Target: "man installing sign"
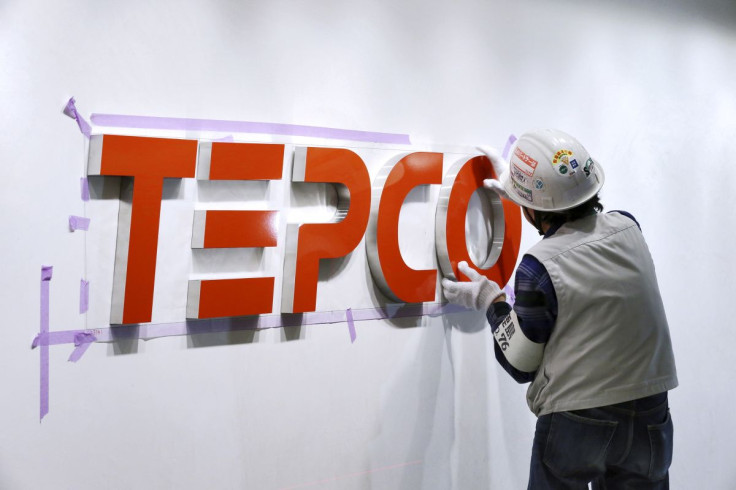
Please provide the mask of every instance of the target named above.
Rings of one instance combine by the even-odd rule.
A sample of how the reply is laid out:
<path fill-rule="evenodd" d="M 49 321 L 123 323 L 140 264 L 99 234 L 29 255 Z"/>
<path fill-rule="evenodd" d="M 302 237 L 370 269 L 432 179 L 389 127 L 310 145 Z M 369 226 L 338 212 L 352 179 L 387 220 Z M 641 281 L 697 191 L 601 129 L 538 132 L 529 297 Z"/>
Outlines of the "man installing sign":
<path fill-rule="evenodd" d="M 492 149 L 480 148 L 491 160 L 499 180 L 485 180 L 484 185 L 520 205 L 526 218 L 544 238 L 524 255 L 515 273 L 516 301 L 512 309 L 498 285 L 484 277 L 462 261 L 458 269 L 469 278 L 470 282 L 441 281 L 447 301 L 486 312 L 495 340 L 496 359 L 512 377 L 520 383 L 531 382 L 526 396 L 530 408 L 538 417 L 531 458 L 529 489 L 585 489 L 590 481 L 595 489 L 668 489 L 668 470 L 672 459 L 673 427 L 668 408 L 667 392 L 678 385 L 667 320 L 658 287 L 653 262 L 637 221 L 623 210 L 604 213 L 597 194 L 604 183 L 604 171 L 575 138 L 558 130 L 539 130 L 524 134 L 514 145 L 509 164 Z"/>

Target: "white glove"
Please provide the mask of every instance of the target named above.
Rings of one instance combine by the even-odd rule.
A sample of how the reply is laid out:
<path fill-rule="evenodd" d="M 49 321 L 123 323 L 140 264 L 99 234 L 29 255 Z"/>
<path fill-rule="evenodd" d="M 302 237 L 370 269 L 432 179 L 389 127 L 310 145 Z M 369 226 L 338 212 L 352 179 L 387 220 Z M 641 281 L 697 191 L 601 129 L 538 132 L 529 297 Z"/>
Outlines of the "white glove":
<path fill-rule="evenodd" d="M 449 302 L 480 311 L 486 311 L 490 306 L 492 302 L 500 296 L 505 296 L 499 285 L 483 276 L 473 269 L 468 266 L 467 262 L 463 261 L 458 264 L 458 269 L 472 281 L 468 282 L 456 282 L 446 278 L 442 280 L 442 284 L 444 296 Z"/>
<path fill-rule="evenodd" d="M 502 198 L 508 199 L 508 196 L 501 182 L 505 181 L 508 176 L 509 164 L 496 149 L 488 146 L 480 146 L 476 148 L 483 153 L 490 160 L 498 179 L 484 179 L 484 187 L 494 191 Z"/>
<path fill-rule="evenodd" d="M 485 188 L 495 191 L 500 197 L 505 199 L 509 199 L 508 195 L 503 185 L 500 180 L 492 179 L 485 179 L 483 182 Z M 503 175 L 502 178 L 506 178 Z"/>

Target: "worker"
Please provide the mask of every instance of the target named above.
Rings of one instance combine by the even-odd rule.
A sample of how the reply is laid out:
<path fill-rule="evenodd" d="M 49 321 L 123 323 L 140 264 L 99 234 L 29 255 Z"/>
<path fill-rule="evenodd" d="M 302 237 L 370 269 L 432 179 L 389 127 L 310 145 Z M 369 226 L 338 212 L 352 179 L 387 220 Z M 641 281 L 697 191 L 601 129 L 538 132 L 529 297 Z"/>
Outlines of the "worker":
<path fill-rule="evenodd" d="M 471 281 L 442 280 L 443 294 L 448 301 L 484 312 L 492 330 L 496 359 L 517 382 L 529 384 L 526 401 L 537 419 L 532 451 L 528 489 L 587 489 L 590 482 L 593 489 L 668 489 L 673 446 L 673 426 L 666 394 L 678 384 L 668 325 L 655 274 L 653 261 L 636 219 L 624 210 L 604 213 L 598 194 L 604 182 L 603 168 L 573 136 L 557 130 L 534 130 L 521 136 L 512 147 L 508 164 L 493 148 L 480 148 L 491 160 L 499 180 L 485 180 L 484 185 L 522 207 L 523 214 L 543 238 L 524 255 L 515 273 L 515 302 L 512 308 L 499 286 L 462 261 L 458 270 Z"/>

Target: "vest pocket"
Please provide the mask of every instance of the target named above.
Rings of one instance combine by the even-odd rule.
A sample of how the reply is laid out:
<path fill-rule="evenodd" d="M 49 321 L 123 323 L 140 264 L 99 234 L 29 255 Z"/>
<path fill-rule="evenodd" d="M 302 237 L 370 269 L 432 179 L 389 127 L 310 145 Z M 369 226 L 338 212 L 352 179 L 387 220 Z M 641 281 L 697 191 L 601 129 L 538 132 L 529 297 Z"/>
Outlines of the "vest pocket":
<path fill-rule="evenodd" d="M 654 425 L 648 425 L 648 431 L 651 450 L 649 477 L 650 481 L 658 481 L 665 478 L 672 461 L 673 445 L 673 423 L 669 411 L 668 409 L 666 418 L 663 423 Z"/>

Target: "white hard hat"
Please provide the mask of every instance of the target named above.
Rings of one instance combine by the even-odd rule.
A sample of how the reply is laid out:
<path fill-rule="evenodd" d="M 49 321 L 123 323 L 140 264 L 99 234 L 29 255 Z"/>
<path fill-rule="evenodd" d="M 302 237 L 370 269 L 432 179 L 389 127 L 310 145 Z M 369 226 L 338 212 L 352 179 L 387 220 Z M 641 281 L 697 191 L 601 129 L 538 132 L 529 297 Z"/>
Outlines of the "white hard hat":
<path fill-rule="evenodd" d="M 509 164 L 509 170 L 502 178 L 504 188 L 509 198 L 521 206 L 542 211 L 563 211 L 577 206 L 596 196 L 604 182 L 604 172 L 600 165 L 592 159 L 587 151 L 577 139 L 562 131 L 551 129 L 529 131 L 520 137 L 512 149 Z"/>

